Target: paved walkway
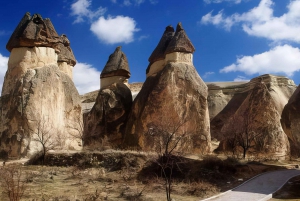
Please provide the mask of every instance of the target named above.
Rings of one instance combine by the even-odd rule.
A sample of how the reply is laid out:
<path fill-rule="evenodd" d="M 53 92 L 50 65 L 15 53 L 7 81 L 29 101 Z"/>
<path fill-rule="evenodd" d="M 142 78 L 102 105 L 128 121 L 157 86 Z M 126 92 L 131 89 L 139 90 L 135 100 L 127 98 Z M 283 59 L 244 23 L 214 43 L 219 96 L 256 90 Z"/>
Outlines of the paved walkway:
<path fill-rule="evenodd" d="M 213 197 L 204 200 L 209 201 L 263 201 L 272 198 L 272 194 L 278 190 L 290 179 L 295 176 L 300 175 L 300 170 L 293 169 L 291 170 L 283 170 L 270 172 L 262 174 L 247 181 L 241 185 L 232 190 L 223 193 Z"/>

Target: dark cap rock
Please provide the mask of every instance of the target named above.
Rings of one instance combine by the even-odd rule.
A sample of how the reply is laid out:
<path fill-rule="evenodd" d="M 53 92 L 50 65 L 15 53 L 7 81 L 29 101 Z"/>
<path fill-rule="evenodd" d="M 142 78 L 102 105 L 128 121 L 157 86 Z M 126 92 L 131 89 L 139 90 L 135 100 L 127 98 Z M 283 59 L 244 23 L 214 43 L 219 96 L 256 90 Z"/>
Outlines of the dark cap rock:
<path fill-rule="evenodd" d="M 117 47 L 113 54 L 110 55 L 108 60 L 102 72 L 101 73 L 100 78 L 103 78 L 115 76 L 123 76 L 127 78 L 129 78 L 131 74 L 130 73 L 128 62 L 125 54 L 121 51 L 121 46 Z"/>
<path fill-rule="evenodd" d="M 171 25 L 170 25 L 166 27 L 165 31 L 162 36 L 158 44 L 150 56 L 148 60 L 150 63 L 147 69 L 146 68 L 146 73 L 148 73 L 150 69 L 151 63 L 152 65 L 155 61 L 162 60 L 165 58 L 165 52 L 170 42 L 174 35 L 175 34 L 174 29 Z"/>
<path fill-rule="evenodd" d="M 75 65 L 76 61 L 72 51 L 70 47 L 70 43 L 68 39 L 67 39 L 65 35 L 59 36 L 56 31 L 50 19 L 49 18 L 43 19 L 40 14 L 34 14 L 32 17 L 28 11 L 21 20 L 11 36 L 6 46 L 6 49 L 11 52 L 13 48 L 26 47 L 49 47 L 54 48 L 57 53 L 59 58 L 62 59 L 58 61 L 67 61 L 68 64 Z"/>
<path fill-rule="evenodd" d="M 171 53 L 174 52 L 179 52 L 192 53 L 196 50 L 188 37 L 185 32 L 181 24 L 182 23 L 178 23 L 176 30 L 176 32 L 174 36 L 170 42 L 165 52 L 165 54 Z"/>
<path fill-rule="evenodd" d="M 154 63 L 156 61 L 161 60 L 165 58 L 165 52 L 169 44 L 175 33 L 173 27 L 169 25 L 169 26 L 166 27 L 165 32 L 164 32 L 162 37 L 158 44 L 150 56 L 148 60 L 150 63 Z"/>

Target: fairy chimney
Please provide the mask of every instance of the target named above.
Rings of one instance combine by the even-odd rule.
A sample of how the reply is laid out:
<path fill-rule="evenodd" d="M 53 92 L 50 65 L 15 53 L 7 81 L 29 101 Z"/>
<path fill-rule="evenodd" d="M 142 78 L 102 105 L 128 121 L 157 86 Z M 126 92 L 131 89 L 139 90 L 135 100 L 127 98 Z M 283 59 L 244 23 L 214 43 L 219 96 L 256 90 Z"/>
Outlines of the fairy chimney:
<path fill-rule="evenodd" d="M 150 64 L 147 70 L 147 78 L 142 88 L 133 103 L 131 112 L 126 127 L 124 139 L 124 146 L 133 147 L 146 151 L 154 151 L 160 148 L 158 141 L 164 138 L 163 133 L 171 133 L 173 128 L 178 128 L 175 133 L 176 137 L 180 136 L 184 133 L 189 133 L 186 141 L 182 142 L 178 148 L 183 152 L 190 153 L 205 153 L 210 152 L 211 144 L 210 139 L 210 129 L 207 96 L 208 94 L 207 87 L 197 72 L 192 62 L 192 55 L 195 49 L 179 22 L 175 34 L 172 27 L 168 26 L 165 31 L 159 43 L 151 55 L 149 59 Z M 161 132 L 152 132 L 159 129 Z"/>
<path fill-rule="evenodd" d="M 175 33 L 172 26 L 168 26 L 165 31 L 160 41 L 148 60 L 150 63 L 146 71 L 147 77 L 154 75 L 163 69 L 168 63 L 173 62 L 179 62 L 193 65 L 193 55 L 195 48 L 186 34 L 180 22 L 177 26 Z"/>
<path fill-rule="evenodd" d="M 60 140 L 60 144 L 57 144 L 50 149 L 81 149 L 81 138 L 72 137 L 80 135 L 77 132 L 82 123 L 81 106 L 80 98 L 77 90 L 72 80 L 72 68 L 77 63 L 70 47 L 70 43 L 65 35 L 59 36 L 49 18 L 44 19 L 38 14 L 30 15 L 30 13 L 26 13 L 18 25 L 7 43 L 6 47 L 10 54 L 7 71 L 5 77 L 2 90 L 0 107 L 1 111 L 0 138 L 0 151 L 8 153 L 9 157 L 29 156 L 42 149 L 41 144 L 36 140 L 42 129 L 49 137 L 48 142 L 55 142 Z"/>

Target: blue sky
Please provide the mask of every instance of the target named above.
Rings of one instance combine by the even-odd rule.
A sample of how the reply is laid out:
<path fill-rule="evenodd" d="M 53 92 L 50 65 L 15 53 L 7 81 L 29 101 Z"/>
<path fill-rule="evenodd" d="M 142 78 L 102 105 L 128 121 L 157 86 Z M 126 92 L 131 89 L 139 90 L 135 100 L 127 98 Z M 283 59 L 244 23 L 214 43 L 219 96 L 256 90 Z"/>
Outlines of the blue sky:
<path fill-rule="evenodd" d="M 122 46 L 122 50 L 127 56 L 132 76 L 128 82 L 143 82 L 146 78 L 145 73 L 148 63 L 148 58 L 158 43 L 167 25 L 172 25 L 176 27 L 177 22 L 182 22 L 183 27 L 197 50 L 194 54 L 194 65 L 203 80 L 208 82 L 219 81 L 231 81 L 248 80 L 261 74 L 268 73 L 287 76 L 294 80 L 296 84 L 300 84 L 300 0 L 171 0 L 84 0 L 16 0 L 12 1 L 0 1 L 0 86 L 2 84 L 7 67 L 9 53 L 5 48 L 8 39 L 23 16 L 26 12 L 41 14 L 43 18 L 50 18 L 58 34 L 66 34 L 69 39 L 78 64 L 74 68 L 74 81 L 81 94 L 99 88 L 99 76 L 109 56 L 117 46 Z"/>

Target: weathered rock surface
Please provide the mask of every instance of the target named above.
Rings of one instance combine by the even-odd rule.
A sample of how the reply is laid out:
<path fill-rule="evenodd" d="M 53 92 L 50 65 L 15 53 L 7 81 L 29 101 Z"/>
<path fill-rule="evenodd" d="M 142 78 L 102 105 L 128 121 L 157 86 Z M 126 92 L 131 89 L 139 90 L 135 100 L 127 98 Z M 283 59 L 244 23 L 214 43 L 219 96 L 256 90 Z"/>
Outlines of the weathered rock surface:
<path fill-rule="evenodd" d="M 245 90 L 247 81 L 242 81 L 244 82 L 205 82 L 208 87 L 208 103 L 209 113 L 210 119 L 212 119 L 224 109 L 225 107 L 235 94 Z"/>
<path fill-rule="evenodd" d="M 180 22 L 179 22 L 176 28 L 176 32 L 174 36 L 169 43 L 165 51 L 165 54 L 167 54 L 175 52 L 194 53 L 195 49 L 193 45 L 188 37 L 185 32 Z"/>
<path fill-rule="evenodd" d="M 187 35 L 182 27 L 181 23 L 178 23 L 175 34 L 173 27 L 169 26 L 167 27 L 160 41 L 157 46 L 152 53 L 148 60 L 150 62 L 147 68 L 146 73 L 147 77 L 152 76 L 156 74 L 162 70 L 169 62 L 179 62 L 188 64 L 193 66 L 193 53 L 195 49 Z"/>
<path fill-rule="evenodd" d="M 128 115 L 130 111 L 132 103 L 132 97 L 130 89 L 126 85 L 122 83 L 115 83 L 111 85 L 100 90 L 95 103 L 93 107 L 90 112 L 85 114 L 84 123 L 85 127 L 84 138 L 85 145 L 90 146 L 100 146 L 101 140 L 106 138 L 111 146 L 116 147 L 122 143 L 123 138 Z"/>
<path fill-rule="evenodd" d="M 31 17 L 30 13 L 26 13 L 14 31 L 9 40 L 6 46 L 7 50 L 11 52 L 14 48 L 29 47 L 29 48 L 36 47 L 49 47 L 53 48 L 58 55 L 58 62 L 59 66 L 63 65 L 62 67 L 64 72 L 67 73 L 72 79 L 72 66 L 76 65 L 76 60 L 72 51 L 70 47 L 70 42 L 64 33 L 60 37 L 57 33 L 52 23 L 49 18 L 43 19 L 40 14 L 35 14 Z"/>
<path fill-rule="evenodd" d="M 121 83 L 128 84 L 128 80 L 130 77 L 130 73 L 128 61 L 126 55 L 121 51 L 121 47 L 117 47 L 114 52 L 114 53 L 110 55 L 108 60 L 104 68 L 101 73 L 100 78 L 100 85 L 101 89 L 106 87 L 114 83 Z"/>
<path fill-rule="evenodd" d="M 187 142 L 190 143 L 189 150 L 183 150 L 189 152 L 208 152 L 210 148 L 210 142 L 209 121 L 207 103 L 207 87 L 198 74 L 193 66 L 180 63 L 170 63 L 160 72 L 155 76 L 151 76 L 147 78 L 141 90 L 134 101 L 126 129 L 125 141 L 125 145 L 139 148 L 146 151 L 154 150 L 156 145 L 151 136 L 147 135 L 149 128 L 154 125 L 161 127 L 165 127 L 166 130 L 171 129 L 176 125 L 184 123 L 180 129 L 181 129 L 190 134 L 194 134 L 194 140 Z"/>
<path fill-rule="evenodd" d="M 103 78 L 115 76 L 123 76 L 127 78 L 130 78 L 130 72 L 127 58 L 125 54 L 121 51 L 121 47 L 117 47 L 113 54 L 110 55 L 108 60 L 104 68 L 101 73 L 100 78 Z"/>
<path fill-rule="evenodd" d="M 65 36 L 59 37 L 49 19 L 42 19 L 40 15 L 36 14 L 31 18 L 28 12 L 20 22 L 10 39 L 7 45 L 7 49 L 11 52 L 8 63 L 8 68 L 6 74 L 2 90 L 1 101 L 0 149 L 5 152 L 11 157 L 29 156 L 41 150 L 41 143 L 34 140 L 38 138 L 38 133 L 48 138 L 51 143 L 51 148 L 60 149 L 81 149 L 81 139 L 77 137 L 82 123 L 80 98 L 78 93 L 71 78 L 72 76 L 61 69 L 58 63 L 64 63 L 69 67 L 76 63 L 74 56 L 69 60 L 65 58 L 71 57 L 67 53 L 72 52 Z M 54 49 L 62 45 L 64 45 L 63 48 Z M 69 51 L 62 51 L 65 47 Z M 58 54 L 60 54 L 60 61 Z"/>
<path fill-rule="evenodd" d="M 205 153 L 210 151 L 210 130 L 207 100 L 207 87 L 196 71 L 192 61 L 192 54 L 195 50 L 180 23 L 177 26 L 175 35 L 172 27 L 168 26 L 165 31 L 159 43 L 151 55 L 149 59 L 150 64 L 147 70 L 147 78 L 143 85 L 141 90 L 135 98 L 126 128 L 124 140 L 124 146 L 134 147 L 146 151 L 157 151 L 157 149 L 169 149 L 168 145 L 174 143 L 178 140 L 181 140 L 180 144 L 176 149 L 182 148 L 181 152 L 192 153 Z M 175 137 L 168 143 L 170 135 Z"/>
<path fill-rule="evenodd" d="M 298 85 L 298 87 L 287 103 L 283 110 L 282 115 L 281 124 L 282 122 L 282 127 L 284 131 L 288 137 L 290 143 L 291 149 L 291 154 L 294 156 L 300 156 L 300 116 L 299 112 L 300 108 L 300 88 Z"/>
<path fill-rule="evenodd" d="M 276 153 L 279 155 L 283 156 L 289 153 L 289 144 L 280 124 L 281 114 L 284 106 L 295 89 L 293 81 L 285 77 L 269 75 L 264 75 L 253 79 L 244 86 L 243 90 L 235 94 L 223 110 L 211 120 L 211 133 L 212 137 L 220 141 L 231 139 L 234 135 L 240 131 L 245 133 L 247 131 L 253 135 L 259 135 L 260 141 L 265 145 L 262 149 L 258 147 L 254 148 L 254 150 L 266 153 Z M 226 149 L 223 147 L 225 143 L 221 143 L 219 149 L 219 150 Z M 257 145 L 253 138 L 252 143 Z"/>
<path fill-rule="evenodd" d="M 164 60 L 165 58 L 165 53 L 168 46 L 170 42 L 174 36 L 175 32 L 173 27 L 171 26 L 167 26 L 163 35 L 161 39 L 156 47 L 150 56 L 148 60 L 150 63 L 146 71 L 147 74 L 149 71 L 149 67 L 155 62 L 160 60 Z"/>
<path fill-rule="evenodd" d="M 84 134 L 84 141 L 87 146 L 103 146 L 103 143 L 101 144 L 104 140 L 108 141 L 109 145 L 116 147 L 121 144 L 123 138 L 128 115 L 132 104 L 132 97 L 131 92 L 127 85 L 127 80 L 130 76 L 128 61 L 125 54 L 121 51 L 121 47 L 117 47 L 113 54 L 111 54 L 101 74 L 101 88 L 95 101 L 94 105 L 89 113 L 85 113 L 84 118 L 85 125 Z M 93 101 L 93 96 L 91 93 L 88 102 Z"/>
<path fill-rule="evenodd" d="M 79 95 L 71 79 L 65 74 L 60 71 L 57 65 L 49 65 L 44 67 L 28 70 L 24 76 L 15 82 L 14 88 L 7 94 L 3 94 L 1 99 L 2 105 L 1 131 L 1 148 L 9 153 L 9 157 L 16 157 L 30 155 L 39 150 L 39 143 L 33 142 L 32 139 L 37 132 L 37 129 L 47 130 L 51 131 L 53 137 L 51 137 L 53 141 L 60 140 L 63 146 L 58 149 L 78 149 L 78 143 L 81 143 L 79 139 L 74 139 L 70 134 L 75 132 L 81 118 L 81 108 Z M 44 123 L 48 127 L 42 128 Z"/>

